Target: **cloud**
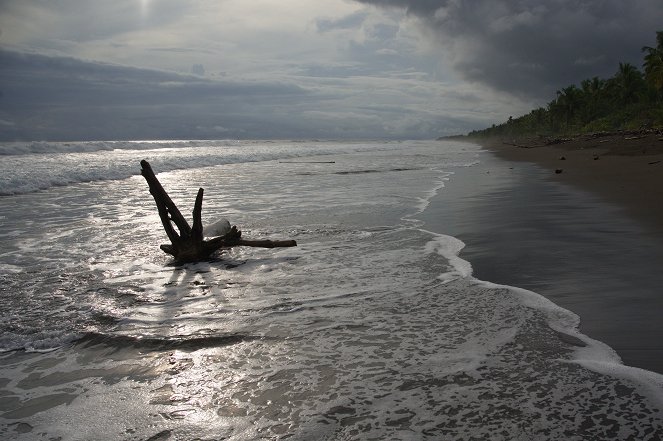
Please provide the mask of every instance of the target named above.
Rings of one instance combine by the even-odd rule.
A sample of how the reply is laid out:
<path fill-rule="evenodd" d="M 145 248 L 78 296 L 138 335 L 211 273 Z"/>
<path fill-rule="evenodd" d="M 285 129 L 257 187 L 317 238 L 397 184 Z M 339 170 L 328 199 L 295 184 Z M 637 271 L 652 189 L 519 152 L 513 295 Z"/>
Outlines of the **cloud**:
<path fill-rule="evenodd" d="M 4 51 L 0 55 L 0 119 L 14 125 L 1 124 L 0 139 L 121 139 L 226 137 L 231 138 L 429 138 L 478 128 L 529 108 L 526 102 L 478 85 L 459 82 L 427 39 L 422 15 L 407 14 L 403 8 L 384 9 L 345 0 L 328 0 L 324 5 L 306 0 L 294 0 L 287 2 L 247 2 L 243 0 L 198 0 L 194 2 L 119 0 L 112 2 L 91 2 L 84 0 L 54 0 L 50 2 L 0 1 L 0 26 Z M 500 22 L 496 27 L 507 30 L 532 18 L 525 16 Z"/>
<path fill-rule="evenodd" d="M 527 0 L 355 0 L 361 3 L 390 8 L 402 8 L 419 20 L 426 29 L 431 30 L 436 43 L 458 73 L 466 80 L 485 84 L 499 90 L 522 96 L 541 99 L 552 98 L 555 90 L 592 76 L 609 77 L 616 71 L 619 62 L 630 62 L 639 67 L 641 60 L 640 48 L 654 39 L 655 31 L 660 30 L 663 22 L 663 9 L 659 0 L 634 0 L 627 2 L 619 0 Z"/>
<path fill-rule="evenodd" d="M 205 74 L 205 70 L 203 65 L 201 64 L 194 64 L 192 67 L 191 72 L 196 75 L 200 76 L 204 76 Z"/>
<path fill-rule="evenodd" d="M 84 61 L 69 57 L 57 57 L 0 50 L 0 112 L 0 140 L 144 139 L 280 138 L 428 138 L 476 126 L 476 121 L 486 117 L 472 112 L 460 119 L 444 109 L 453 107 L 455 89 L 413 79 L 383 78 L 356 76 L 348 78 L 314 77 L 299 78 L 299 83 L 284 81 L 220 80 L 106 63 Z M 430 96 L 436 96 L 437 107 L 430 108 Z"/>
<path fill-rule="evenodd" d="M 351 14 L 337 18 L 319 18 L 315 20 L 317 30 L 322 33 L 337 30 L 358 29 L 366 19 L 369 14 L 365 11 L 358 11 Z"/>
<path fill-rule="evenodd" d="M 70 0 L 50 0 L 46 2 L 27 2 L 12 0 L 0 2 L 0 15 L 4 17 L 2 21 L 4 34 L 11 39 L 20 38 L 26 34 L 33 33 L 37 35 L 45 30 L 37 26 L 42 25 L 48 29 L 52 39 L 76 42 L 98 40 L 128 32 L 165 26 L 178 20 L 184 14 L 191 10 L 189 3 L 176 0 L 142 1 L 134 0 L 116 0 L 109 2 Z"/>
<path fill-rule="evenodd" d="M 214 81 L 167 72 L 85 61 L 69 58 L 20 53 L 0 50 L 0 82 L 2 89 L 0 119 L 14 121 L 12 129 L 3 131 L 4 140 L 16 138 L 67 139 L 77 138 L 98 139 L 136 138 L 192 136 L 207 137 L 218 134 L 218 128 L 227 119 L 234 119 L 236 114 L 245 113 L 252 102 L 265 108 L 271 104 L 303 99 L 308 92 L 302 88 L 285 82 L 256 82 Z M 246 115 L 247 121 L 238 125 L 238 132 L 250 128 L 251 123 L 256 124 L 255 115 Z M 202 121 L 209 121 L 210 132 L 194 130 Z"/>

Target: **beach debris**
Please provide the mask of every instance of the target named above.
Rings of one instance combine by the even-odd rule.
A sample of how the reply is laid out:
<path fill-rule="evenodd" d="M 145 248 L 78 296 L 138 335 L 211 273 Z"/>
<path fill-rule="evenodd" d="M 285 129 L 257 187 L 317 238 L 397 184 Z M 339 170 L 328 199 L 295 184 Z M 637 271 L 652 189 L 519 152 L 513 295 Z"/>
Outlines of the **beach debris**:
<path fill-rule="evenodd" d="M 555 172 L 557 174 L 561 174 L 563 171 L 563 169 L 556 169 Z"/>
<path fill-rule="evenodd" d="M 296 240 L 248 240 L 241 238 L 241 231 L 224 219 L 211 224 L 208 229 L 203 228 L 201 215 L 202 211 L 203 188 L 199 188 L 193 211 L 193 225 L 190 226 L 156 177 L 150 165 L 146 160 L 141 160 L 141 173 L 147 182 L 151 193 L 155 201 L 163 227 L 171 243 L 160 245 L 161 250 L 171 255 L 179 262 L 193 262 L 207 259 L 215 252 L 223 248 L 238 246 L 262 247 L 267 248 L 296 246 Z M 220 235 L 205 239 L 204 234 L 212 234 L 221 232 Z"/>
<path fill-rule="evenodd" d="M 223 236 L 229 233 L 232 228 L 230 223 L 228 219 L 224 218 L 221 218 L 203 228 L 203 236 L 209 238 L 214 237 Z"/>
<path fill-rule="evenodd" d="M 559 160 L 566 160 L 566 157 L 565 156 L 561 156 L 560 155 Z"/>
<path fill-rule="evenodd" d="M 555 145 L 565 143 L 573 140 L 570 138 L 563 138 L 557 137 L 559 138 L 550 138 L 546 141 L 545 145 L 551 146 L 549 145 Z"/>

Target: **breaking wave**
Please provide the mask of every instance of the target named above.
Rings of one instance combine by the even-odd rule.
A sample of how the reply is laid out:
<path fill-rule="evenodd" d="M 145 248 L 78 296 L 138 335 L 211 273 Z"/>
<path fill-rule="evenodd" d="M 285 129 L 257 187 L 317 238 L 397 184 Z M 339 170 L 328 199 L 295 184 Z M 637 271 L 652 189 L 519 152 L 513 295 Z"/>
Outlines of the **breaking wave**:
<path fill-rule="evenodd" d="M 3 158 L 0 168 L 0 195 L 20 194 L 78 183 L 125 179 L 140 173 L 138 162 L 142 159 L 148 159 L 158 172 L 207 167 L 228 164 L 268 161 L 314 156 L 392 149 L 399 145 L 394 143 L 281 142 L 258 141 L 111 141 L 56 143 L 44 142 L 22 143 L 0 143 L 0 154 Z"/>

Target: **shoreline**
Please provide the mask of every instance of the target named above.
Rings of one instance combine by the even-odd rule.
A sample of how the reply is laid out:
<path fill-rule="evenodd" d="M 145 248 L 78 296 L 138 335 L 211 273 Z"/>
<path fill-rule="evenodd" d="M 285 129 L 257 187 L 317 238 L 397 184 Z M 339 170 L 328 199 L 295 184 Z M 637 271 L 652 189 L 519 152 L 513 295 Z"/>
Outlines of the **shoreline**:
<path fill-rule="evenodd" d="M 549 171 L 549 180 L 567 183 L 577 188 L 591 192 L 607 202 L 615 203 L 633 218 L 645 224 L 657 234 L 663 235 L 663 160 L 663 135 L 655 131 L 641 134 L 623 133 L 580 135 L 571 138 L 557 139 L 551 144 L 545 144 L 538 138 L 525 138 L 508 140 L 492 138 L 464 138 L 464 140 L 478 144 L 499 157 L 512 161 L 533 163 Z"/>
<path fill-rule="evenodd" d="M 640 189 L 637 184 L 657 186 L 663 172 L 663 163 L 649 164 L 663 159 L 659 152 L 643 155 L 641 151 L 628 157 L 607 154 L 594 160 L 592 155 L 610 153 L 611 148 L 630 148 L 611 137 L 598 148 L 580 144 L 584 139 L 553 146 L 517 147 L 496 139 L 490 143 L 464 138 L 484 151 L 478 164 L 454 176 L 440 193 L 423 219 L 429 229 L 456 237 L 467 245 L 459 256 L 471 263 L 474 276 L 480 280 L 527 289 L 543 296 L 580 316 L 580 332 L 606 344 L 619 354 L 625 364 L 663 374 L 663 324 L 659 317 L 663 302 L 660 292 L 663 284 L 660 268 L 663 263 L 663 213 L 655 191 L 647 192 L 641 197 L 629 196 Z M 611 174 L 620 172 L 629 171 L 628 179 L 616 180 Z M 621 186 L 619 195 L 611 191 Z M 560 167 L 563 173 L 554 173 Z"/>
<path fill-rule="evenodd" d="M 657 133 L 632 139 L 624 139 L 624 134 L 608 134 L 592 138 L 580 136 L 551 145 L 543 145 L 542 139 L 460 139 L 480 146 L 488 155 L 477 168 L 470 170 L 466 177 L 458 175 L 441 195 L 443 202 L 436 215 L 442 219 L 447 231 L 467 244 L 461 255 L 472 264 L 474 275 L 482 280 L 529 289 L 580 315 L 580 332 L 607 344 L 617 352 L 625 364 L 663 374 L 663 327 L 658 316 L 662 307 L 660 266 L 663 261 L 663 142 Z M 467 200 L 460 208 L 452 208 L 454 201 Z"/>

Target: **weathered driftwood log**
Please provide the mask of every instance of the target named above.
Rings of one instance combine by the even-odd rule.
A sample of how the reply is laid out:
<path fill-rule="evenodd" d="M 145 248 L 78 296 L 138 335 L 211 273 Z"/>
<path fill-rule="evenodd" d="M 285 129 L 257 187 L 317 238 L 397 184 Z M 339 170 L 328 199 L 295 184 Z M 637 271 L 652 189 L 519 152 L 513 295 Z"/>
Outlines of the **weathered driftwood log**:
<path fill-rule="evenodd" d="M 162 224 L 171 244 L 164 244 L 160 246 L 163 251 L 173 256 L 177 261 L 190 262 L 207 259 L 213 253 L 222 248 L 227 248 L 235 246 L 246 246 L 272 248 L 277 247 L 289 247 L 296 246 L 296 241 L 292 240 L 273 241 L 269 240 L 246 240 L 241 238 L 241 232 L 234 225 L 226 235 L 204 240 L 201 215 L 202 211 L 203 188 L 199 188 L 193 211 L 193 226 L 189 225 L 156 177 L 148 161 L 141 160 L 141 173 L 148 183 L 149 189 L 155 201 Z M 177 228 L 177 232 L 173 225 Z"/>

